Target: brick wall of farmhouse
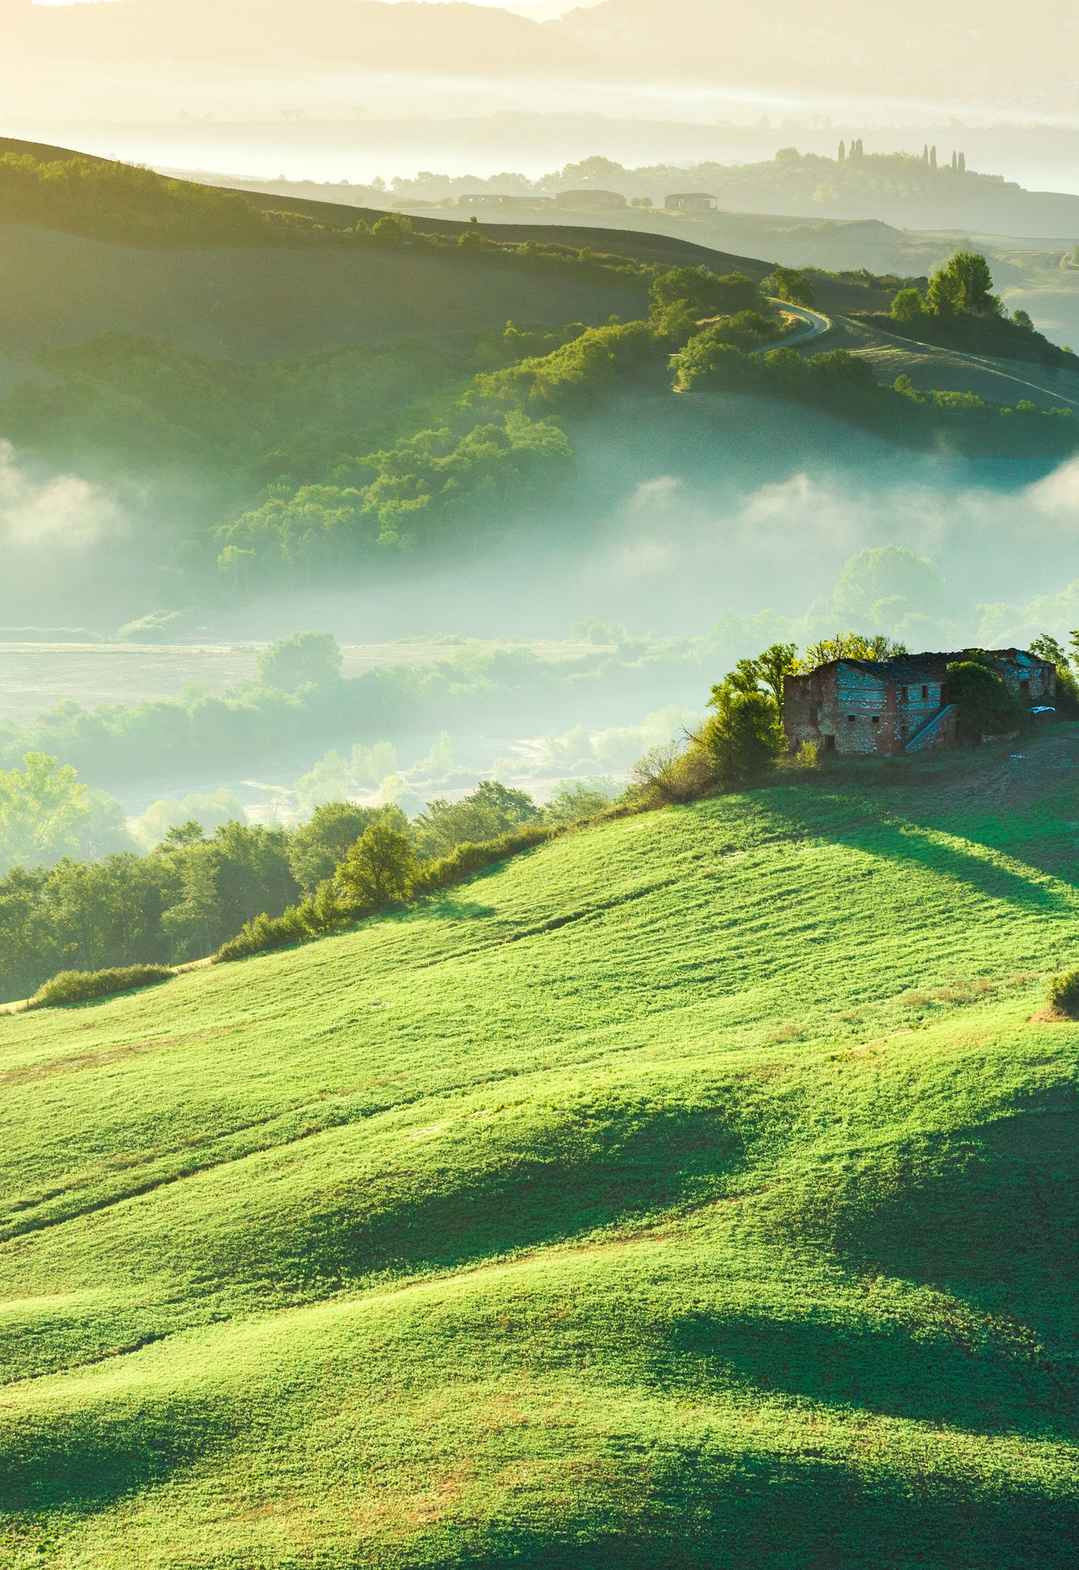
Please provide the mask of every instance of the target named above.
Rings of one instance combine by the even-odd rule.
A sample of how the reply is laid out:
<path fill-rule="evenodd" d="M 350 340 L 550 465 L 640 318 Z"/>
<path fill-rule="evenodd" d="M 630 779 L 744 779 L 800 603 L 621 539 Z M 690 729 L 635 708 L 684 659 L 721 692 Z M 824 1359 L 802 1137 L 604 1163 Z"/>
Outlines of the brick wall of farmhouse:
<path fill-rule="evenodd" d="M 866 670 L 861 664 L 838 661 L 799 676 L 788 677 L 785 684 L 784 727 L 792 751 L 805 739 L 844 754 L 899 754 L 942 709 L 949 655 L 927 655 L 897 661 L 885 670 Z M 995 651 L 993 664 L 1022 705 L 1031 707 L 1055 702 L 1056 674 L 1054 666 L 1023 651 Z M 915 749 L 956 745 L 956 716 L 945 715 L 917 741 Z"/>
<path fill-rule="evenodd" d="M 804 740 L 812 740 L 845 754 L 901 753 L 908 742 L 942 707 L 941 679 L 902 683 L 842 662 L 787 680 L 785 691 L 784 722 L 789 745 L 794 749 Z M 934 742 L 947 745 L 954 737 L 948 728 Z"/>
<path fill-rule="evenodd" d="M 1002 676 L 1012 692 L 1023 701 L 1032 704 L 1053 704 L 1056 694 L 1056 668 L 1052 665 L 1020 650 L 1013 658 L 1005 659 L 1000 666 Z"/>

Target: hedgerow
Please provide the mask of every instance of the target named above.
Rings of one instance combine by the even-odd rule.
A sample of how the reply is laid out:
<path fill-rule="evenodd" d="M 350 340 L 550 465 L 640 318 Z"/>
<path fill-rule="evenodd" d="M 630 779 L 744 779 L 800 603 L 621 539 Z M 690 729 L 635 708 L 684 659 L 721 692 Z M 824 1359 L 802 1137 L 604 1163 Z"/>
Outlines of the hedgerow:
<path fill-rule="evenodd" d="M 38 989 L 29 1003 L 32 1008 L 69 1006 L 160 984 L 172 978 L 176 973 L 171 967 L 149 964 L 93 971 L 62 971 Z"/>
<path fill-rule="evenodd" d="M 326 880 L 311 897 L 285 910 L 278 918 L 260 914 L 247 922 L 236 936 L 221 946 L 214 956 L 214 963 L 235 962 L 258 954 L 308 943 L 365 918 L 396 908 L 394 902 L 356 904 L 343 897 L 335 880 Z M 459 844 L 447 855 L 422 865 L 412 882 L 407 904 L 466 881 L 478 872 L 545 843 L 566 832 L 568 825 L 530 823 L 489 841 Z"/>

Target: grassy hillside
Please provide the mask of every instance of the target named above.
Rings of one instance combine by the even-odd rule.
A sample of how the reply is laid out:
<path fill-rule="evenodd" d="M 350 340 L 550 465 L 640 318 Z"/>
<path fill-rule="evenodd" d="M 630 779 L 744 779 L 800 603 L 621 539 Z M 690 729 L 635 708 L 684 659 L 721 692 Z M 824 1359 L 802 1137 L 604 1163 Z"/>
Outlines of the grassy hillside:
<path fill-rule="evenodd" d="M 430 335 L 440 340 L 500 328 L 511 318 L 528 322 L 603 321 L 609 314 L 640 315 L 646 289 L 616 277 L 600 282 L 571 273 L 542 276 L 457 252 L 433 255 L 408 251 L 349 251 L 253 246 L 152 249 L 26 225 L 0 225 L 0 248 L 6 285 L 0 302 L 0 336 L 5 354 L 28 356 L 113 332 L 167 339 L 183 350 L 246 361 L 309 354 Z"/>
<path fill-rule="evenodd" d="M 252 197 L 155 175 L 57 148 L 0 138 L 0 190 L 4 209 L 0 247 L 5 285 L 0 311 L 0 354 L 22 358 L 112 332 L 168 339 L 179 348 L 248 361 L 426 336 L 458 338 L 503 326 L 508 318 L 534 323 L 605 320 L 611 313 L 641 314 L 647 282 L 613 273 L 515 263 L 455 246 L 467 224 L 425 226 L 421 231 L 446 241 L 437 251 L 419 244 L 381 247 L 346 239 L 345 227 L 377 221 L 384 215 L 365 209 Z M 640 245 L 619 246 L 622 255 L 660 261 L 688 257 L 701 248 L 645 238 Z M 595 231 L 580 231 L 583 237 L 562 242 L 578 246 L 593 243 Z"/>
<path fill-rule="evenodd" d="M 878 382 L 890 386 L 898 376 L 907 376 L 917 389 L 972 393 L 991 402 L 1013 404 L 1025 399 L 1042 408 L 1071 407 L 1079 410 L 1079 375 L 1072 369 L 1044 366 L 1024 361 L 997 359 L 903 338 L 870 318 L 838 317 L 828 340 L 829 346 L 845 349 L 868 362 Z"/>
<path fill-rule="evenodd" d="M 189 974 L 161 989 L 94 1007 L 0 1019 L 4 1190 L 0 1309 L 7 1383 L 0 1397 L 0 1542 L 12 1567 L 283 1570 L 287 1567 L 717 1567 L 739 1570 L 1061 1570 L 1072 1561 L 1079 1476 L 1075 1453 L 1076 1026 L 1039 1019 L 1041 973 L 1075 956 L 1076 731 L 1062 726 L 1019 761 L 1002 752 L 802 781 L 576 833 L 416 911 L 298 952 Z"/>

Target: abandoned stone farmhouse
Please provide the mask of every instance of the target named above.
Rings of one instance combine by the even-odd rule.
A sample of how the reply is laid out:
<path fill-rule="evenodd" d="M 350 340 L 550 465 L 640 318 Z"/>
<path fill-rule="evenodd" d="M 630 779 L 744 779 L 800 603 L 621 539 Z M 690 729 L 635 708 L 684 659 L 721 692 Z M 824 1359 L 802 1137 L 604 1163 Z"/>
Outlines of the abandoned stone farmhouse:
<path fill-rule="evenodd" d="M 965 658 L 965 651 L 906 655 L 885 660 L 836 659 L 804 674 L 789 676 L 785 679 L 783 723 L 788 744 L 793 751 L 804 741 L 816 742 L 824 749 L 841 753 L 895 755 L 957 744 L 957 709 L 943 699 L 948 664 Z M 988 651 L 997 671 L 1019 700 L 1032 706 L 1053 704 L 1056 688 L 1055 666 L 1025 651 L 1008 649 Z"/>

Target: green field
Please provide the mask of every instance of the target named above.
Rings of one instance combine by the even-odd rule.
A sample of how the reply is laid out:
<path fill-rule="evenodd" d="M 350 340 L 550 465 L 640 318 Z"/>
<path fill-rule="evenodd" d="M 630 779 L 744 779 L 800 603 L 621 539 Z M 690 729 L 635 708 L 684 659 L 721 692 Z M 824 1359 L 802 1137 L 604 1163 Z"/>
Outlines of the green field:
<path fill-rule="evenodd" d="M 436 255 L 248 248 L 238 251 L 219 246 L 162 251 L 23 225 L 0 225 L 0 257 L 5 285 L 0 304 L 2 354 L 26 359 L 109 333 L 167 339 L 180 349 L 216 357 L 253 361 L 327 353 L 350 345 L 381 345 L 401 340 L 458 337 L 503 327 L 508 318 L 528 322 L 603 321 L 612 312 L 631 317 L 641 314 L 647 289 L 614 277 L 599 284 L 570 275 L 542 276 L 453 252 Z"/>
<path fill-rule="evenodd" d="M 0 1019 L 4 1215 L 0 1259 L 0 1563 L 68 1570 L 333 1570 L 524 1566 L 542 1570 L 1057 1570 L 1073 1564 L 1079 1493 L 1075 1415 L 1078 1026 L 1040 1017 L 1046 972 L 1076 959 L 1079 730 L 1062 725 L 1026 750 L 790 779 L 762 792 L 631 818 L 567 836 L 423 907 L 294 952 L 188 974 L 154 991 L 96 1006 Z"/>

